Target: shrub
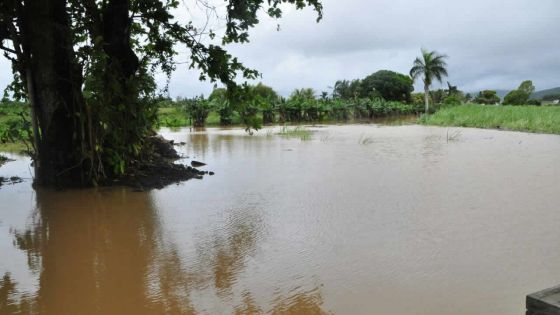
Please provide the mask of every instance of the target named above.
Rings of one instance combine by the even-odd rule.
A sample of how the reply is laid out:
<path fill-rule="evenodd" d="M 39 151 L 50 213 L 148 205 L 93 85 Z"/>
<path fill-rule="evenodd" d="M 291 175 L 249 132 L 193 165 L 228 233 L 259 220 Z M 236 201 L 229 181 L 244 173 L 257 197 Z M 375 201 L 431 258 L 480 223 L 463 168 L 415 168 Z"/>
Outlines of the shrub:
<path fill-rule="evenodd" d="M 500 102 L 500 98 L 495 90 L 484 90 L 480 92 L 479 92 L 478 96 L 474 99 L 475 103 L 484 104 L 491 104 L 489 105 L 497 104 Z"/>
<path fill-rule="evenodd" d="M 230 102 L 227 97 L 227 90 L 223 88 L 215 88 L 209 97 L 211 103 L 211 107 L 216 110 L 220 118 L 220 125 L 231 125 L 233 121 L 233 117 L 234 111 L 232 106 Z"/>
<path fill-rule="evenodd" d="M 448 95 L 446 91 L 442 89 L 440 89 L 436 90 L 430 91 L 430 96 L 433 104 L 439 104 L 443 102 L 443 101 L 447 96 Z"/>
<path fill-rule="evenodd" d="M 446 97 L 443 101 L 444 104 L 449 105 L 457 105 L 462 103 L 460 98 L 459 97 L 455 95 L 451 95 L 451 96 Z"/>
<path fill-rule="evenodd" d="M 425 97 L 424 93 L 412 93 L 411 96 L 411 100 L 413 104 L 418 105 L 424 105 L 424 97 Z"/>
<path fill-rule="evenodd" d="M 188 99 L 181 101 L 185 107 L 185 110 L 187 114 L 192 121 L 194 127 L 204 127 L 206 119 L 212 108 L 211 102 L 207 100 L 202 97 L 196 97 L 192 99 Z"/>
<path fill-rule="evenodd" d="M 219 116 L 220 120 L 220 125 L 231 125 L 233 121 L 233 117 L 234 111 L 229 101 L 225 100 L 220 100 L 222 101 L 212 101 L 212 105 L 211 105 L 217 112 Z"/>
<path fill-rule="evenodd" d="M 528 101 L 530 96 L 528 93 L 522 90 L 514 90 L 510 92 L 504 97 L 503 105 L 522 105 L 527 104 Z"/>

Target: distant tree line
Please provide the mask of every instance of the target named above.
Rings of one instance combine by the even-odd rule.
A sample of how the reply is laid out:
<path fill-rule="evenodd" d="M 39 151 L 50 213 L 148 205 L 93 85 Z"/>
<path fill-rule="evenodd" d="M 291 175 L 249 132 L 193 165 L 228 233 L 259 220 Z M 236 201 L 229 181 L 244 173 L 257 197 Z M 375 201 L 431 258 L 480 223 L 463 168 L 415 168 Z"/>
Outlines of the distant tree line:
<path fill-rule="evenodd" d="M 474 99 L 474 103 L 492 105 L 498 104 L 507 105 L 541 105 L 541 100 L 535 99 L 531 99 L 531 94 L 535 92 L 535 88 L 531 80 L 527 80 L 522 82 L 518 88 L 509 92 L 502 101 L 495 90 L 484 90 L 479 92 L 478 96 Z"/>
<path fill-rule="evenodd" d="M 231 106 L 227 90 L 223 88 L 215 88 L 208 98 L 201 96 L 189 99 L 179 98 L 174 102 L 168 99 L 159 101 L 162 107 L 174 106 L 184 110 L 195 127 L 203 126 L 210 112 L 216 112 L 219 116 L 221 126 L 232 124 L 234 115 L 240 117 L 245 125 L 257 128 L 263 124 L 280 123 L 363 120 L 394 115 L 400 115 L 415 114 L 421 111 L 421 107 L 411 102 L 404 102 L 388 100 L 378 96 L 344 98 L 324 92 L 319 94 L 311 88 L 303 88 L 294 90 L 288 98 L 280 97 L 270 86 L 260 84 L 245 86 L 245 104 L 242 108 L 243 113 L 238 112 L 240 107 Z"/>
<path fill-rule="evenodd" d="M 523 81 L 517 89 L 510 92 L 504 97 L 503 104 L 506 105 L 541 105 L 541 101 L 533 99 L 530 99 L 531 94 L 535 92 L 535 88 L 531 80 Z"/>

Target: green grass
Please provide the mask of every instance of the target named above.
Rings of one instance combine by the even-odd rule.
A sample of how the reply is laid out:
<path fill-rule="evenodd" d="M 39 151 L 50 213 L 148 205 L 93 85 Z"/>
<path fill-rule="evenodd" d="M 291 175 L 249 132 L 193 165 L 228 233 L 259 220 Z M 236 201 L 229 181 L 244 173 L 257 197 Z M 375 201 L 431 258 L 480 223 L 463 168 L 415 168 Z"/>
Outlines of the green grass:
<path fill-rule="evenodd" d="M 560 134 L 560 106 L 506 106 L 460 105 L 439 109 L 434 115 L 420 117 L 417 122 L 427 125 L 484 128 L 501 129 L 530 132 Z M 177 107 L 166 107 L 158 109 L 158 119 L 160 127 L 169 127 L 174 128 L 190 126 L 190 121 L 185 111 Z M 0 105 L 0 131 L 7 126 L 8 122 L 21 119 L 17 114 L 22 111 L 28 112 L 25 106 L 5 105 Z M 284 126 L 278 135 L 290 138 L 298 138 L 302 140 L 311 140 L 311 132 L 302 127 L 289 128 Z M 20 152 L 26 149 L 23 143 L 0 143 L 0 152 Z M 220 126 L 220 120 L 217 112 L 211 112 L 206 121 L 207 126 Z M 232 125 L 241 125 L 241 120 L 237 113 L 233 117 Z"/>
<path fill-rule="evenodd" d="M 189 117 L 183 109 L 176 107 L 166 107 L 158 109 L 158 122 L 160 127 L 167 127 L 174 128 L 191 126 L 191 123 Z M 220 126 L 220 118 L 218 112 L 210 112 L 206 120 L 205 126 Z M 241 120 L 238 114 L 234 113 L 232 120 L 232 125 L 241 125 Z"/>
<path fill-rule="evenodd" d="M 15 103 L 2 103 L 0 106 L 0 136 L 7 130 L 8 130 L 11 122 L 17 122 L 22 120 L 19 113 L 24 112 L 28 118 L 29 108 L 26 106 L 21 104 Z M 11 152 L 18 153 L 23 151 L 27 149 L 24 144 L 19 142 L 15 143 L 8 142 L 4 143 L 0 140 L 0 152 Z"/>
<path fill-rule="evenodd" d="M 444 108 L 429 116 L 423 116 L 419 119 L 419 123 L 427 125 L 467 127 L 497 129 L 541 133 L 560 134 L 560 106 L 507 106 L 475 105 L 461 105 L 457 106 Z"/>
<path fill-rule="evenodd" d="M 27 150 L 27 147 L 22 142 L 10 143 L 1 143 L 0 141 L 0 152 L 19 153 L 23 152 Z"/>
<path fill-rule="evenodd" d="M 221 126 L 219 114 L 216 112 L 210 112 L 206 120 L 206 126 Z M 242 123 L 241 119 L 238 113 L 234 112 L 232 116 L 232 125 L 241 125 Z"/>
<path fill-rule="evenodd" d="M 175 107 L 171 107 L 167 108 L 158 108 L 158 123 L 160 127 L 167 127 L 174 128 L 188 126 L 190 125 L 190 121 L 185 111 L 179 108 Z"/>
<path fill-rule="evenodd" d="M 303 141 L 312 139 L 311 138 L 311 132 L 303 127 L 299 126 L 293 127 L 295 128 L 290 128 L 284 125 L 279 133 L 279 135 L 280 135 L 287 138 L 298 138 L 302 140 Z"/>

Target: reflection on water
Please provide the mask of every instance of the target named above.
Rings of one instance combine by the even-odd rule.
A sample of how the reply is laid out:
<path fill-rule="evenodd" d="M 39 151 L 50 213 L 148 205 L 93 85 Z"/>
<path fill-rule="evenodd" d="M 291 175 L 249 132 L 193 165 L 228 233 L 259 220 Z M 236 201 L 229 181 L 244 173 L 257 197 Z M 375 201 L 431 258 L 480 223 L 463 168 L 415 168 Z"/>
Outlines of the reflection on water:
<path fill-rule="evenodd" d="M 165 136 L 186 144 L 178 147 L 182 155 L 205 162 L 216 175 L 145 193 L 119 188 L 59 191 L 33 190 L 29 182 L 1 187 L 0 192 L 0 314 L 250 314 L 463 314 L 522 314 L 525 294 L 556 284 L 560 278 L 560 233 L 558 229 L 560 196 L 560 136 L 462 129 L 461 136 L 448 141 L 447 129 L 415 126 L 383 127 L 376 125 L 343 126 L 311 127 L 311 140 L 276 136 L 278 130 L 263 130 L 250 137 L 243 130 L 221 129 L 165 131 Z M 20 159 L 1 168 L 0 175 L 29 176 L 28 161 Z"/>
<path fill-rule="evenodd" d="M 280 297 L 276 299 L 273 307 L 270 311 L 265 313 L 255 302 L 249 292 L 245 292 L 243 295 L 243 302 L 235 308 L 235 315 L 253 315 L 270 314 L 274 315 L 293 314 L 318 315 L 327 315 L 332 313 L 324 311 L 320 306 L 323 302 L 319 291 L 316 287 L 315 291 L 299 293 L 290 297 Z"/>
<path fill-rule="evenodd" d="M 67 192 L 63 194 L 49 191 L 37 191 L 37 213 L 33 214 L 34 221 L 29 230 L 14 232 L 16 246 L 28 253 L 30 269 L 40 274 L 38 291 L 32 302 L 41 314 L 138 314 L 189 313 L 189 300 L 183 296 L 185 285 L 180 276 L 181 265 L 172 246 L 165 244 L 158 218 L 148 194 L 142 193 L 131 193 L 121 188 L 108 191 L 94 191 L 84 190 Z"/>
<path fill-rule="evenodd" d="M 13 314 L 34 314 L 39 312 L 34 308 L 35 306 L 33 300 L 26 295 L 20 293 L 17 288 L 17 283 L 12 280 L 10 273 L 6 273 L 0 280 L 0 314 L 12 315 Z"/>
<path fill-rule="evenodd" d="M 251 255 L 255 251 L 256 243 L 258 239 L 257 233 L 260 232 L 258 225 L 259 217 L 250 217 L 250 213 L 242 212 L 240 216 L 232 216 L 229 221 L 226 227 L 225 235 L 213 235 L 210 240 L 201 246 L 199 252 L 202 257 L 197 260 L 205 265 L 199 267 L 199 274 L 202 274 L 204 269 L 212 265 L 212 271 L 211 275 L 215 287 L 221 295 L 231 294 L 232 285 L 236 281 L 238 274 L 242 271 L 247 255 Z"/>
<path fill-rule="evenodd" d="M 196 290 L 204 291 L 208 286 L 214 286 L 217 294 L 204 297 L 215 303 L 230 303 L 228 296 L 232 294 L 232 286 L 238 275 L 243 269 L 246 256 L 254 252 L 262 222 L 255 211 L 242 211 L 228 219 L 224 230 L 215 231 L 209 240 L 200 241 L 196 266 L 185 266 L 174 243 L 167 239 L 149 193 L 132 192 L 126 189 L 113 189 L 68 191 L 63 193 L 41 190 L 37 192 L 37 207 L 30 217 L 32 221 L 27 230 L 13 230 L 14 245 L 27 254 L 28 268 L 38 275 L 38 289 L 33 295 L 19 291 L 17 285 L 9 273 L 5 273 L 0 283 L 0 314 L 199 314 L 190 297 L 197 298 Z M 272 307 L 273 314 L 308 314 L 307 310 L 321 310 L 318 305 L 321 301 L 305 292 L 291 297 L 278 299 Z M 237 314 L 262 314 L 262 310 L 253 303 L 250 292 L 246 292 L 243 306 L 231 305 Z"/>

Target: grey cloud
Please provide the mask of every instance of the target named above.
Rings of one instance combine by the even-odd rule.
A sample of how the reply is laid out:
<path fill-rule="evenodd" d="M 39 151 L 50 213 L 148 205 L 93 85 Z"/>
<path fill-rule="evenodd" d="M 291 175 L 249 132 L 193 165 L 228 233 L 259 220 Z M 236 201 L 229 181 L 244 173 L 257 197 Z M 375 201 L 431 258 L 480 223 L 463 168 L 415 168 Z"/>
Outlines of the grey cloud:
<path fill-rule="evenodd" d="M 324 0 L 325 14 L 323 21 L 315 23 L 315 13 L 311 10 L 297 11 L 289 8 L 278 22 L 262 15 L 261 22 L 251 33 L 251 44 L 230 46 L 230 51 L 247 65 L 259 69 L 263 74 L 262 81 L 286 95 L 295 88 L 311 87 L 318 91 L 326 91 L 336 80 L 359 78 L 381 69 L 392 69 L 406 74 L 422 46 L 449 55 L 449 81 L 466 91 L 476 91 L 482 89 L 513 89 L 524 79 L 532 79 L 538 89 L 560 86 L 560 43 L 557 39 L 560 29 L 560 0 L 474 0 L 466 1 L 432 0 L 417 1 L 405 0 Z M 198 73 L 182 65 L 174 74 L 170 83 L 171 96 L 191 96 L 210 92 L 214 84 L 198 81 Z M 0 83 L 5 84 L 4 76 L 0 75 Z M 0 65 L 3 70 L 6 62 L 2 61 Z M 277 22 L 282 30 L 277 32 Z M 162 77 L 157 82 L 165 82 Z"/>
<path fill-rule="evenodd" d="M 359 0 L 343 1 L 326 0 L 325 5 L 325 19 L 318 24 L 314 23 L 314 15 L 312 11 L 299 12 L 291 11 L 280 21 L 281 31 L 276 33 L 276 21 L 262 19 L 262 24 L 252 32 L 252 43 L 244 46 L 233 47 L 232 51 L 249 65 L 260 69 L 263 73 L 263 80 L 285 94 L 297 87 L 309 86 L 319 91 L 325 90 L 338 79 L 351 79 L 361 77 L 380 69 L 390 69 L 407 74 L 413 60 L 419 53 L 420 46 L 436 50 L 449 55 L 449 81 L 467 91 L 474 91 L 487 88 L 504 89 L 515 88 L 522 80 L 532 79 L 539 89 L 560 86 L 560 60 L 557 56 L 560 51 L 560 41 L 554 40 L 560 29 L 560 2 L 554 0 L 534 1 L 523 0 L 501 1 L 453 1 L 435 0 L 425 1 L 389 0 L 363 1 Z"/>

